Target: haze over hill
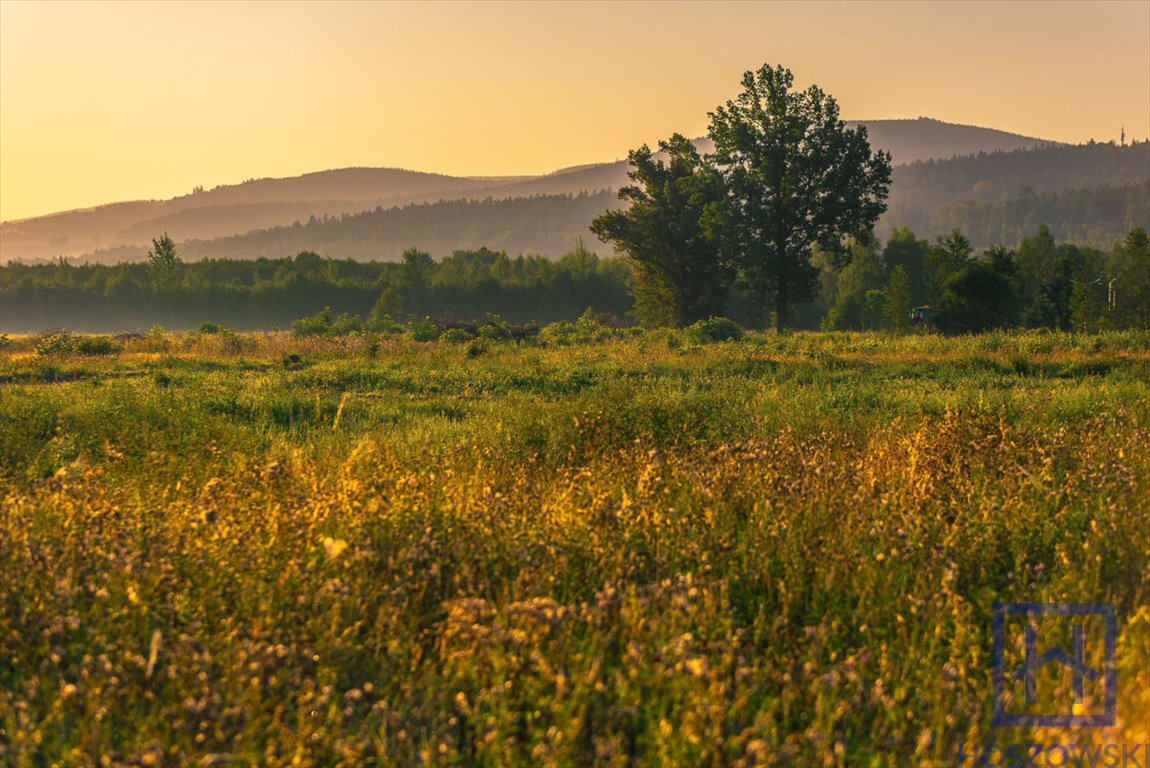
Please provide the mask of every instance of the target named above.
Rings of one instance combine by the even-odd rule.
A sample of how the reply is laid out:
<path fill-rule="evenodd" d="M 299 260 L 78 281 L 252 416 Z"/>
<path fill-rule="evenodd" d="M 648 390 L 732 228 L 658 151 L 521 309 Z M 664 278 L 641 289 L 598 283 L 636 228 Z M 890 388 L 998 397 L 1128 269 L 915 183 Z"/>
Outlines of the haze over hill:
<path fill-rule="evenodd" d="M 627 182 L 627 162 L 621 160 L 571 168 L 536 177 L 458 177 L 387 168 L 350 168 L 318 172 L 292 178 L 247 180 L 162 201 L 132 201 L 0 223 L 0 258 L 26 260 L 79 256 L 101 261 L 143 257 L 150 239 L 166 230 L 179 242 L 237 236 L 251 231 L 372 210 L 454 200 L 500 200 L 541 195 L 574 195 L 618 188 Z M 867 120 L 872 146 L 892 152 L 895 164 L 967 154 L 1008 150 L 1052 144 L 1036 138 L 921 118 L 914 120 Z M 481 245 L 459 242 L 458 247 Z"/>
<path fill-rule="evenodd" d="M 1001 243 L 1012 246 L 1046 223 L 1058 239 L 1106 248 L 1135 226 L 1150 227 L 1150 142 L 1124 148 L 1102 145 L 1079 147 L 1051 147 L 916 163 L 896 167 L 889 210 L 880 219 L 875 231 L 885 241 L 894 227 L 906 226 L 928 239 L 957 227 L 979 248 Z M 274 227 L 225 238 L 187 241 L 180 247 L 187 259 L 289 256 L 307 250 L 340 258 L 393 260 L 413 244 L 437 257 L 482 245 L 514 255 L 521 253 L 557 255 L 570 251 L 579 238 L 604 255 L 611 250 L 594 238 L 588 227 L 594 216 L 621 204 L 613 192 L 606 190 L 593 193 L 542 195 L 480 201 L 453 200 L 313 219 L 304 224 Z M 124 260 L 138 259 L 142 248 L 102 254 Z"/>

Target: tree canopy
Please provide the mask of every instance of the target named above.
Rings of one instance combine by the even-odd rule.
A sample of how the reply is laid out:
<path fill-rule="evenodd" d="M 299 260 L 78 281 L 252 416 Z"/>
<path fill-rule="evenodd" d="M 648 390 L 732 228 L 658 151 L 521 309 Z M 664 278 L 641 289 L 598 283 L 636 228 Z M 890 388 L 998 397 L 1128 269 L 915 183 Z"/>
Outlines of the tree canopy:
<path fill-rule="evenodd" d="M 633 259 L 635 315 L 647 325 L 686 325 L 723 311 L 729 270 L 720 258 L 717 241 L 705 228 L 702 221 L 707 208 L 723 200 L 722 180 L 700 155 L 691 141 L 676 133 L 669 140 L 659 142 L 660 159 L 646 144 L 628 154 L 632 168 L 627 175 L 635 184 L 621 188 L 618 197 L 631 203 L 626 210 L 607 211 L 592 222 L 591 231 Z"/>
<path fill-rule="evenodd" d="M 747 283 L 765 296 L 772 295 L 777 329 L 783 330 L 796 303 L 813 298 L 817 290 L 817 270 L 810 264 L 810 249 L 814 243 L 836 255 L 843 255 L 846 238 L 865 238 L 884 209 L 892 172 L 890 154 L 871 151 L 865 126 L 847 129 L 834 99 L 814 85 L 803 91 L 793 91 L 793 73 L 781 66 L 765 66 L 743 76 L 743 93 L 711 114 L 710 135 L 715 144 L 713 161 L 725 184 L 729 205 L 712 209 L 711 225 L 718 233 Z"/>
<path fill-rule="evenodd" d="M 793 76 L 787 68 L 766 66 L 744 75 L 742 94 L 710 113 L 714 154 L 700 156 L 694 145 L 680 134 L 659 144 L 660 158 L 645 145 L 629 153 L 633 185 L 622 188 L 618 196 L 631 204 L 625 210 L 605 212 L 592 223 L 592 232 L 629 255 L 633 263 L 636 312 L 646 323 L 681 325 L 723 311 L 729 288 L 749 289 L 760 307 L 773 306 L 777 329 L 782 331 L 797 305 L 817 295 L 819 270 L 811 262 L 812 246 L 819 245 L 839 268 L 849 261 L 848 239 L 872 242 L 872 227 L 884 210 L 891 174 L 889 153 L 871 151 L 865 127 L 847 128 L 834 99 L 814 85 L 804 91 L 793 91 Z"/>
<path fill-rule="evenodd" d="M 166 231 L 160 238 L 152 240 L 152 248 L 147 255 L 147 262 L 152 280 L 155 285 L 162 288 L 168 288 L 179 282 L 179 272 L 182 262 L 176 252 L 175 244 Z"/>

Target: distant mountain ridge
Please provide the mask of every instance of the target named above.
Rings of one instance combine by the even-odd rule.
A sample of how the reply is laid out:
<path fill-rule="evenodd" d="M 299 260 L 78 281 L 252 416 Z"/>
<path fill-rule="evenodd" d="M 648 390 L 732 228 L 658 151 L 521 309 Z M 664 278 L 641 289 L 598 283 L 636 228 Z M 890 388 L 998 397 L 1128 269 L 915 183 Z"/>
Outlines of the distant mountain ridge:
<path fill-rule="evenodd" d="M 894 165 L 931 160 L 943 160 L 980 153 L 1005 152 L 1033 147 L 1056 146 L 1060 143 L 988 128 L 948 123 L 924 117 L 913 119 L 900 119 L 848 121 L 848 125 L 866 124 L 871 145 L 892 151 Z"/>
<path fill-rule="evenodd" d="M 896 166 L 889 208 L 876 225 L 877 235 L 885 241 L 894 227 L 909 226 L 916 234 L 930 238 L 957 226 L 977 248 L 1003 243 L 1011 247 L 1046 223 L 1058 239 L 1107 249 L 1135 225 L 1150 229 L 1150 142 L 1124 147 L 1107 145 L 1050 147 L 1002 152 Z M 578 238 L 602 254 L 610 251 L 589 232 L 590 221 L 601 212 L 622 205 L 614 191 L 604 190 L 594 193 L 538 195 L 482 200 L 454 200 L 322 217 L 221 238 L 184 240 L 179 247 L 186 260 L 275 258 L 310 251 L 342 259 L 394 260 L 413 245 L 437 257 L 482 246 L 517 254 L 557 255 L 571 250 Z M 103 262 L 137 261 L 144 257 L 145 246 L 122 246 L 99 253 Z"/>
<path fill-rule="evenodd" d="M 626 160 L 565 168 L 546 175 L 521 177 L 460 177 L 391 168 L 349 168 L 315 172 L 291 178 L 254 179 L 160 201 L 133 201 L 0 223 L 0 259 L 36 260 L 59 256 L 82 257 L 100 261 L 130 253 L 142 255 L 152 238 L 167 230 L 178 243 L 228 237 L 309 220 L 451 200 L 498 200 L 545 195 L 574 195 L 618 188 L 628 182 Z M 896 164 L 985 152 L 997 152 L 1030 147 L 1053 146 L 1054 142 L 998 131 L 920 118 L 916 120 L 865 120 L 872 146 L 890 151 Z"/>

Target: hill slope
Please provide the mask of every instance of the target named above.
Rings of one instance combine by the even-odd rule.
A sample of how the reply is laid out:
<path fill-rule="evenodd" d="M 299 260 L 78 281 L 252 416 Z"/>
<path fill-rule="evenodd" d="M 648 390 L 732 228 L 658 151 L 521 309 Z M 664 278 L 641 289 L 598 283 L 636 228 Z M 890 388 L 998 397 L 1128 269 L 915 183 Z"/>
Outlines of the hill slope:
<path fill-rule="evenodd" d="M 417 247 L 439 258 L 455 251 L 483 246 L 515 255 L 523 253 L 556 256 L 574 249 L 579 238 L 601 254 L 611 250 L 594 238 L 588 228 L 593 217 L 619 204 L 614 192 L 603 190 L 595 193 L 572 195 L 544 195 L 500 199 L 439 201 L 388 209 L 381 208 L 335 217 L 312 218 L 308 222 L 269 228 L 223 238 L 184 241 L 178 248 L 184 260 L 277 258 L 309 251 L 341 259 L 397 261 L 407 248 Z M 98 262 L 139 261 L 146 257 L 147 246 L 122 246 L 98 253 Z"/>
<path fill-rule="evenodd" d="M 567 195 L 617 188 L 627 182 L 625 160 L 577 167 L 537 177 L 457 177 L 386 168 L 351 168 L 318 172 L 292 178 L 251 180 L 161 201 L 133 201 L 15 221 L 0 223 L 0 259 L 33 259 L 91 254 L 123 246 L 146 246 L 152 238 L 167 230 L 178 241 L 217 238 L 319 218 L 447 200 L 527 197 L 537 195 Z M 867 120 L 872 145 L 891 151 L 897 163 L 961 154 L 1010 149 L 1047 144 L 1041 140 L 988 129 L 954 125 L 923 118 L 916 120 Z"/>
<path fill-rule="evenodd" d="M 1105 144 L 1051 147 L 987 154 L 942 161 L 919 162 L 894 168 L 888 210 L 879 224 L 880 237 L 895 226 L 908 226 L 921 235 L 932 235 L 958 226 L 977 246 L 1016 243 L 1021 234 L 1031 234 L 1039 224 L 1046 223 L 1063 237 L 1105 248 L 1135 225 L 1150 228 L 1150 215 L 1145 198 L 1145 186 L 1150 177 L 1150 141 L 1124 147 Z"/>
<path fill-rule="evenodd" d="M 1058 146 L 911 164 L 895 168 L 889 211 L 878 222 L 877 233 L 884 241 L 894 227 L 908 226 L 921 236 L 931 237 L 958 226 L 978 248 L 1000 243 L 1012 246 L 1046 222 L 1058 238 L 1107 248 L 1134 226 L 1150 227 L 1150 142 L 1123 148 L 1106 145 L 1078 147 Z M 605 190 L 589 194 L 536 194 L 529 197 L 488 198 L 483 201 L 452 200 L 315 218 L 303 223 L 268 228 L 227 237 L 184 241 L 179 247 L 185 259 L 283 257 L 309 250 L 336 258 L 395 260 L 408 247 L 416 246 L 439 258 L 456 250 L 485 246 L 514 254 L 531 253 L 557 256 L 571 249 L 579 237 L 602 255 L 611 251 L 587 230 L 593 217 L 620 204 L 615 194 Z M 144 258 L 147 246 L 136 245 L 101 251 L 94 258 L 105 263 Z M 546 178 L 514 185 L 518 193 L 565 188 L 558 179 Z M 599 168 L 576 171 L 572 177 L 601 172 Z"/>
<path fill-rule="evenodd" d="M 958 156 L 974 155 L 979 153 L 1004 152 L 1035 147 L 1054 146 L 1058 143 L 992 129 L 948 123 L 923 117 L 917 119 L 856 121 L 866 125 L 871 145 L 892 152 L 894 164 L 903 164 L 929 160 L 943 160 Z"/>

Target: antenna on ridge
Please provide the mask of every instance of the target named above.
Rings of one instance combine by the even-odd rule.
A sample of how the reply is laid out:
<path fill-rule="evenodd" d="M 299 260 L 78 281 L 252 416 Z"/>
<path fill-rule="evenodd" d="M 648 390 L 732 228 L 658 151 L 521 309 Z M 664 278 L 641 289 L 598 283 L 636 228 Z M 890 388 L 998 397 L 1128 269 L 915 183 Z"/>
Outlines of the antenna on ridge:
<path fill-rule="evenodd" d="M 1123 124 L 1121 129 L 1120 140 L 1120 146 L 1125 146 L 1125 137 L 1124 124 Z"/>

